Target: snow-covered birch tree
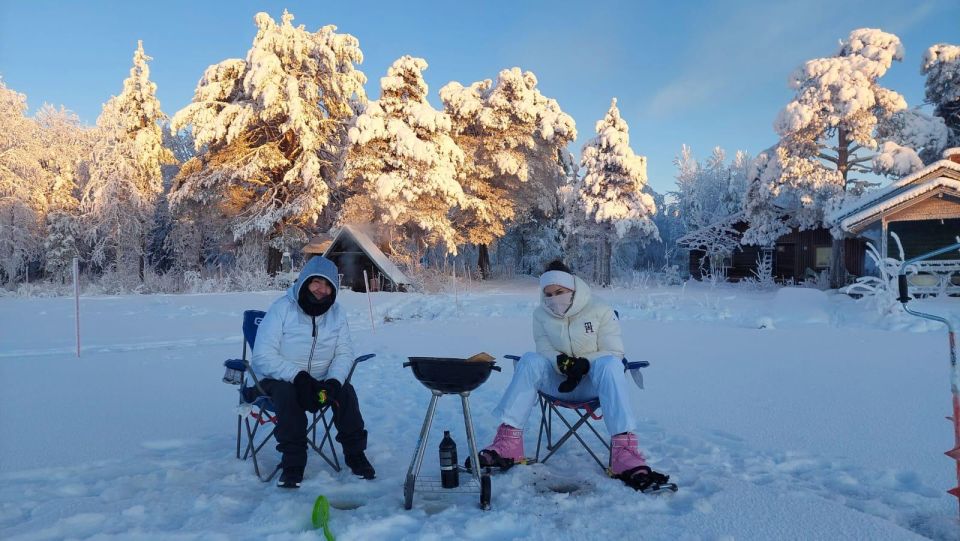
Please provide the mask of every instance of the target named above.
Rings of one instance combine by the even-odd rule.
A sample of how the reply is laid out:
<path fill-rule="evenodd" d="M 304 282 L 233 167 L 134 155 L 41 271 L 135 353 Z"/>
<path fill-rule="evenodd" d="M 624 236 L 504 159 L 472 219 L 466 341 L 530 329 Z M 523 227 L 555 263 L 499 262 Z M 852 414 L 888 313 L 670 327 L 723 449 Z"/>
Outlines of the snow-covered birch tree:
<path fill-rule="evenodd" d="M 348 126 L 355 114 L 354 106 L 365 98 L 363 86 L 367 78 L 354 66 L 364 59 L 356 37 L 338 33 L 332 24 L 310 33 L 303 25 L 293 26 L 293 15 L 285 11 L 279 24 L 264 12 L 254 16 L 258 30 L 245 59 L 229 59 L 207 68 L 196 89 L 192 103 L 173 116 L 173 130 L 191 126 L 197 150 L 209 150 L 182 168 L 170 197 L 174 214 L 201 207 L 226 219 L 234 239 L 243 242 L 265 242 L 269 247 L 268 270 L 278 270 L 282 247 L 303 242 L 330 201 L 331 187 L 342 164 Z"/>
<path fill-rule="evenodd" d="M 373 212 L 382 223 L 404 229 L 404 237 L 416 239 L 418 253 L 431 246 L 443 245 L 449 253 L 456 254 L 459 239 L 451 221 L 451 210 L 464 203 L 464 193 L 457 179 L 458 169 L 463 165 L 463 153 L 451 137 L 451 120 L 445 112 L 434 110 L 427 100 L 428 87 L 421 74 L 427 67 L 426 60 L 407 55 L 395 60 L 382 80 L 379 100 L 368 102 L 348 131 L 350 147 L 343 175 L 347 182 L 355 186 L 355 191 L 370 199 Z"/>
<path fill-rule="evenodd" d="M 568 144 L 576 138 L 575 120 L 562 111 L 556 100 L 544 96 L 537 87 L 537 77 L 516 67 L 500 71 L 495 82 L 488 79 L 474 83 L 466 87 L 457 82 L 448 83 L 440 91 L 440 97 L 453 121 L 455 140 L 465 154 L 465 164 L 461 170 L 460 181 L 468 198 L 467 204 L 457 212 L 456 223 L 466 242 L 478 245 L 478 266 L 482 277 L 489 276 L 489 244 L 502 237 L 511 224 L 525 221 L 531 213 L 549 206 L 565 175 L 559 159 Z"/>
<path fill-rule="evenodd" d="M 150 81 L 148 62 L 151 58 L 144 53 L 142 42 L 138 43 L 129 77 L 123 82 L 123 90 L 105 104 L 97 122 L 96 138 L 89 163 L 89 179 L 84 189 L 81 205 L 87 240 L 93 245 L 91 259 L 99 267 L 118 274 L 119 279 L 128 279 L 133 268 L 139 281 L 143 279 L 147 239 L 158 199 L 163 190 L 162 165 L 174 161 L 173 155 L 164 145 L 160 123 L 166 119 L 156 95 L 156 84 Z"/>
<path fill-rule="evenodd" d="M 589 221 L 599 228 L 601 240 L 598 280 L 603 287 L 611 284 L 610 264 L 613 240 L 623 238 L 629 229 L 637 229 L 643 239 L 659 239 L 658 231 L 652 219 L 657 210 L 652 197 L 643 191 L 647 181 L 646 157 L 636 155 L 629 145 L 629 129 L 627 123 L 621 118 L 615 97 L 605 117 L 596 123 L 596 136 L 583 146 L 581 164 L 584 176 L 581 196 L 583 207 Z"/>
<path fill-rule="evenodd" d="M 726 256 L 730 256 L 739 245 L 739 234 L 733 227 L 736 217 L 742 218 L 743 202 L 747 187 L 747 175 L 751 160 L 745 152 L 739 150 L 728 165 L 725 151 L 719 147 L 715 147 L 710 157 L 702 163 L 697 161 L 688 146 L 684 145 L 674 162 L 678 170 L 676 177 L 677 190 L 672 193 L 684 233 L 678 242 L 689 249 L 701 250 L 714 266 Z"/>

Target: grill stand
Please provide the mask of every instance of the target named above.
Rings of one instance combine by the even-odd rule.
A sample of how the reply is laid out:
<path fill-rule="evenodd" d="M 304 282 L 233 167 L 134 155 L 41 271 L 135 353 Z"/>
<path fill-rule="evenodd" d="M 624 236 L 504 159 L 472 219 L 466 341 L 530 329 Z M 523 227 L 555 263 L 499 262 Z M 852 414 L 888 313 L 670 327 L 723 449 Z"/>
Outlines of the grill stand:
<path fill-rule="evenodd" d="M 489 470 L 481 474 L 478 467 L 468 471 L 457 464 L 457 472 L 470 471 L 472 479 L 469 484 L 450 489 L 443 488 L 438 477 L 419 476 L 425 454 L 425 450 L 439 398 L 444 394 L 454 394 L 432 390 L 432 397 L 426 413 L 412 461 L 408 470 L 404 486 L 404 509 L 412 509 L 414 491 L 437 493 L 480 493 L 480 509 L 490 510 L 491 492 L 491 486 Z M 479 464 L 478 457 L 478 452 L 469 404 L 469 392 L 455 393 L 460 395 L 465 426 L 471 459 L 471 464 Z"/>

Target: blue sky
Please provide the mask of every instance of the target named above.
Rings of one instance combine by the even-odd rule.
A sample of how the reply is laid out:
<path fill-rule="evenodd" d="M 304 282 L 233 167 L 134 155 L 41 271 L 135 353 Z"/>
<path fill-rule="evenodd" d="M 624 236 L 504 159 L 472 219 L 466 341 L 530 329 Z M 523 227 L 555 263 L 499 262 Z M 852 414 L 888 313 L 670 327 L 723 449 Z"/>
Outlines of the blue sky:
<path fill-rule="evenodd" d="M 465 83 L 495 77 L 500 69 L 516 66 L 536 73 L 542 94 L 554 98 L 576 121 L 580 138 L 570 148 L 577 155 L 614 96 L 631 129 L 632 148 L 648 158 L 650 183 L 658 192 L 674 188 L 672 160 L 686 142 L 699 158 L 706 157 L 715 145 L 756 153 L 776 141 L 772 120 L 792 96 L 786 77 L 806 59 L 834 54 L 838 42 L 856 27 L 873 27 L 897 34 L 906 46 L 906 58 L 883 78 L 883 85 L 903 93 L 911 107 L 923 102 L 923 79 L 918 69 L 926 47 L 939 42 L 960 43 L 960 3 L 955 0 L 810 0 L 799 2 L 593 1 L 427 2 L 368 1 L 363 3 L 322 1 L 272 3 L 243 1 L 65 2 L 0 0 L 0 74 L 8 86 L 27 95 L 31 110 L 46 102 L 73 109 L 85 123 L 94 123 L 103 102 L 121 90 L 138 38 L 143 40 L 164 111 L 171 114 L 188 104 L 204 68 L 226 58 L 244 58 L 255 34 L 254 13 L 265 10 L 278 21 L 285 7 L 311 31 L 330 23 L 360 39 L 370 96 L 379 95 L 379 79 L 393 60 L 405 53 L 425 58 L 430 66 L 425 73 L 434 106 L 439 106 L 438 89 L 453 79 Z"/>

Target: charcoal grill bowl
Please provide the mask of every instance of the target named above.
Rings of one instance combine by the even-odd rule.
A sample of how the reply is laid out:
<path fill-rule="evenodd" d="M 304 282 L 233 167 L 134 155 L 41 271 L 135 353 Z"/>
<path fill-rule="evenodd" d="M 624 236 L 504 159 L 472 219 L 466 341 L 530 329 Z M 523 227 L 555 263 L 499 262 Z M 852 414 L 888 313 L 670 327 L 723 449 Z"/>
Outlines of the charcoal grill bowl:
<path fill-rule="evenodd" d="M 455 394 L 469 392 L 477 388 L 487 380 L 492 370 L 501 371 L 500 367 L 496 366 L 495 361 L 470 361 L 460 358 L 428 357 L 408 357 L 409 361 L 403 364 L 404 367 L 411 367 L 417 380 L 431 390 L 447 394 Z"/>

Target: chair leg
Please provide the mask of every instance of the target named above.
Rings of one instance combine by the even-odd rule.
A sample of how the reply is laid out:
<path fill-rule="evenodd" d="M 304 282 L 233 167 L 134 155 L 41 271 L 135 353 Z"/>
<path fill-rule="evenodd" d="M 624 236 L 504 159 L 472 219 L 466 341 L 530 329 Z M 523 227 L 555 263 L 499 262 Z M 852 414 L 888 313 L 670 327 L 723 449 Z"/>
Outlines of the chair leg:
<path fill-rule="evenodd" d="M 335 446 L 335 443 L 330 430 L 333 426 L 332 416 L 328 421 L 326 413 L 329 408 L 324 408 L 319 413 L 315 413 L 311 424 L 308 430 L 312 432 L 312 437 L 309 443 L 312 449 L 337 472 L 341 472 L 341 468 Z M 316 432 L 319 424 L 323 425 L 324 433 L 321 438 L 319 446 L 316 443 Z M 324 447 L 328 447 L 329 451 L 325 451 Z"/>
<path fill-rule="evenodd" d="M 307 428 L 309 436 L 307 443 L 334 470 L 339 473 L 342 469 L 332 433 L 334 426 L 333 419 L 326 416 L 328 407 L 313 415 L 312 423 Z M 261 481 L 268 482 L 275 476 L 280 469 L 280 462 L 266 478 L 261 472 L 258 455 L 264 446 L 274 437 L 275 425 L 258 445 L 256 437 L 260 429 L 260 422 L 251 423 L 249 418 L 244 418 L 242 422 L 238 415 L 237 457 L 245 460 L 252 455 L 255 473 Z M 242 458 L 240 453 L 241 439 L 241 426 L 246 428 L 247 443 Z M 323 435 L 317 445 L 317 431 L 321 426 L 323 430 Z M 260 416 L 269 415 L 266 411 L 260 409 Z"/>
<path fill-rule="evenodd" d="M 541 462 L 545 463 L 547 459 L 551 456 L 572 436 L 576 438 L 598 464 L 601 468 L 606 469 L 606 465 L 601 461 L 586 442 L 578 433 L 579 428 L 585 424 L 600 438 L 600 436 L 589 422 L 590 416 L 590 412 L 582 412 L 575 410 L 580 417 L 576 423 L 571 424 L 554 405 L 550 404 L 551 413 L 555 413 L 558 418 L 567 426 L 568 430 L 552 447 L 548 447 L 549 452 Z M 604 442 L 604 446 L 609 446 Z"/>
<path fill-rule="evenodd" d="M 238 414 L 237 419 L 237 424 L 236 447 L 236 458 L 240 460 L 241 431 L 242 433 L 242 415 Z"/>
<path fill-rule="evenodd" d="M 548 412 L 546 408 L 546 402 L 542 397 L 538 397 L 538 401 L 541 413 L 538 434 L 537 446 L 535 456 L 535 458 L 539 463 L 540 457 L 541 444 L 545 433 L 547 438 L 547 448 L 550 448 L 550 434 L 547 420 Z"/>
<path fill-rule="evenodd" d="M 260 427 L 260 423 L 255 423 L 251 430 L 249 419 L 245 419 L 246 430 L 247 434 L 247 446 L 243 456 L 244 461 L 248 456 L 252 456 L 255 473 L 260 480 L 264 482 L 270 482 L 280 469 L 281 463 L 278 462 L 276 466 L 268 476 L 264 477 L 260 469 L 258 455 L 262 448 L 274 437 L 275 427 L 268 433 L 258 445 L 256 443 L 256 436 Z M 265 415 L 268 413 L 260 409 L 260 416 Z"/>

